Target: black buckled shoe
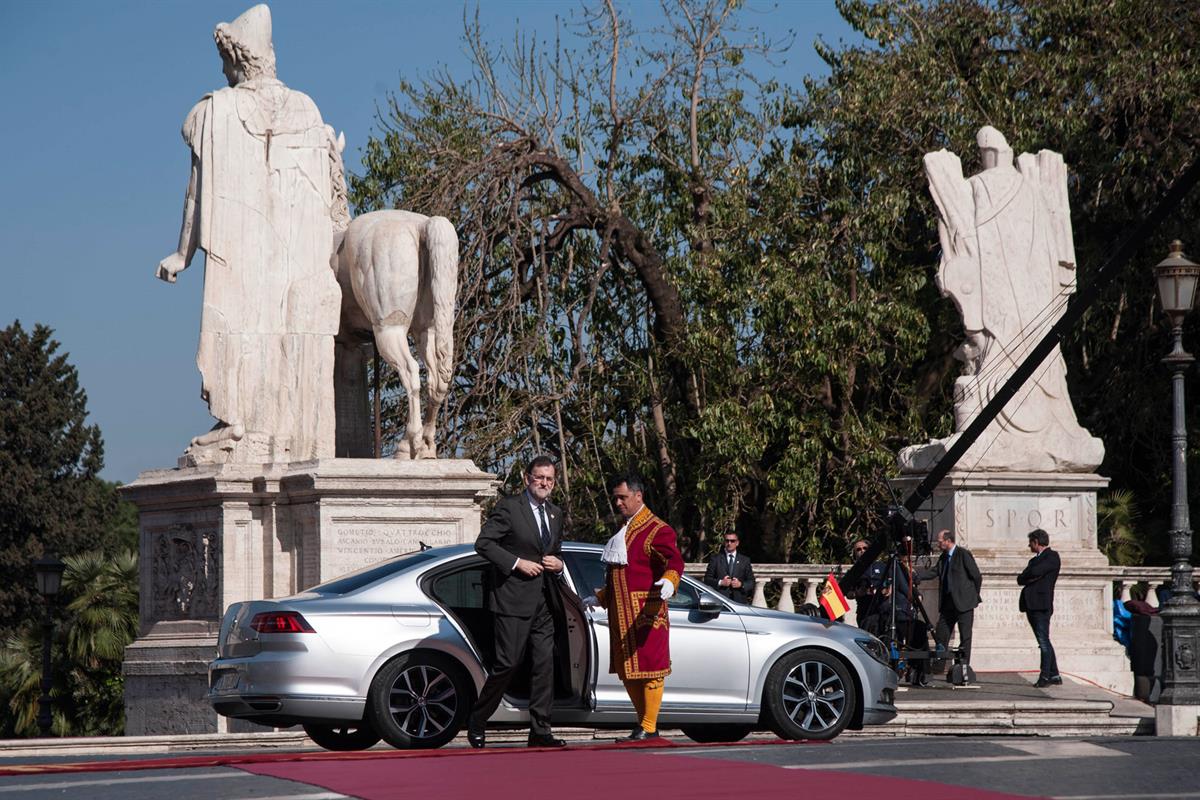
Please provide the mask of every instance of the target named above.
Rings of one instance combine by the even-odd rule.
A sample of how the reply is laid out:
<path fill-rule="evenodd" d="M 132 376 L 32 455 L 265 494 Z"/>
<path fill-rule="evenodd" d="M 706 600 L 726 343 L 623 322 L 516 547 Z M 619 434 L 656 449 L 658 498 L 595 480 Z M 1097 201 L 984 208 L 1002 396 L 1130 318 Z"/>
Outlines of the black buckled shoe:
<path fill-rule="evenodd" d="M 1034 684 L 1035 688 L 1045 688 L 1049 686 L 1062 685 L 1063 682 L 1061 676 L 1055 676 L 1053 677 L 1040 677 Z"/>
<path fill-rule="evenodd" d="M 537 747 L 558 748 L 566 746 L 566 741 L 555 737 L 551 734 L 538 734 L 530 733 L 527 744 L 530 747 Z"/>
<path fill-rule="evenodd" d="M 486 740 L 484 731 L 480 731 L 468 730 L 467 736 L 468 742 L 472 748 L 480 749 L 485 747 Z"/>
<path fill-rule="evenodd" d="M 628 736 L 617 739 L 618 742 L 639 742 L 659 738 L 659 734 L 657 731 L 647 732 L 640 728 L 637 728 Z"/>

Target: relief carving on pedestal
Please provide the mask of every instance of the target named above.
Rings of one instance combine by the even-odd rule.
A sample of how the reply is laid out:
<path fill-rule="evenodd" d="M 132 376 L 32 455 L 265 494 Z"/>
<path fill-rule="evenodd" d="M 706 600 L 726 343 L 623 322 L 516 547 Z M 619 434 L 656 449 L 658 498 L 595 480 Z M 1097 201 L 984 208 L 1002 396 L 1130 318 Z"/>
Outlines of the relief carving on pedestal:
<path fill-rule="evenodd" d="M 174 524 L 155 538 L 153 553 L 154 617 L 158 620 L 191 619 L 210 619 L 220 617 L 218 574 L 220 558 L 220 539 L 216 530 L 211 528 L 197 529 L 187 524 Z"/>
<path fill-rule="evenodd" d="M 1179 671 L 1192 671 L 1196 665 L 1196 655 L 1192 647 L 1190 642 L 1184 641 L 1177 645 L 1174 654 L 1175 665 Z"/>

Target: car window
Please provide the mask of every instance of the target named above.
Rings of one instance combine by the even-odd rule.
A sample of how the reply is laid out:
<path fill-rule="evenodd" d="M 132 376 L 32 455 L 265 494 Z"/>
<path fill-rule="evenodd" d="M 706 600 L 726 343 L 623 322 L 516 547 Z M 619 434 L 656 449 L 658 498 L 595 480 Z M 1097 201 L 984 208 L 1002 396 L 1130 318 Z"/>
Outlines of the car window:
<path fill-rule="evenodd" d="M 314 587 L 305 591 L 323 594 L 345 594 L 359 589 L 377 581 L 438 557 L 438 554 L 430 550 L 423 550 L 400 556 L 384 563 L 368 567 Z"/>
<path fill-rule="evenodd" d="M 480 565 L 472 568 L 460 570 L 439 576 L 429 586 L 430 594 L 450 608 L 457 609 L 484 609 L 484 571 L 491 568 Z"/>
<path fill-rule="evenodd" d="M 582 597 L 590 596 L 594 589 L 604 586 L 606 569 L 597 552 L 574 552 L 566 551 L 563 556 L 578 593 Z M 697 608 L 699 603 L 699 591 L 685 581 L 681 581 L 677 594 L 668 601 L 669 608 L 690 609 Z"/>
<path fill-rule="evenodd" d="M 565 551 L 563 557 L 578 596 L 585 598 L 592 595 L 595 589 L 605 585 L 606 566 L 600 560 L 600 552 L 579 552 Z"/>
<path fill-rule="evenodd" d="M 698 608 L 699 604 L 699 592 L 696 588 L 685 581 L 681 580 L 675 595 L 668 600 L 668 606 L 672 609 L 691 609 Z"/>

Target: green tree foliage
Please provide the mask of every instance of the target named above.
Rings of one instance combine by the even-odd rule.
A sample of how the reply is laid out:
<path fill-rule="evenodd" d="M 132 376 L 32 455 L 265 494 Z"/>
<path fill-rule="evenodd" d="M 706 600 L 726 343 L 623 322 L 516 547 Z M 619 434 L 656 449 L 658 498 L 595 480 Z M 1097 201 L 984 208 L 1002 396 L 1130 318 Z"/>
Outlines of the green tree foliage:
<path fill-rule="evenodd" d="M 10 631 L 39 612 L 32 562 L 46 553 L 62 557 L 106 546 L 119 507 L 115 488 L 96 477 L 103 465 L 103 446 L 99 427 L 87 424 L 86 396 L 79 384 L 78 373 L 61 352 L 49 328 L 38 324 L 29 333 L 17 321 L 0 332 L 0 629 Z"/>
<path fill-rule="evenodd" d="M 937 259 L 933 209 L 920 168 L 922 154 L 945 146 L 964 157 L 964 171 L 979 169 L 973 138 L 980 125 L 990 124 L 1005 132 L 1016 152 L 1046 148 L 1062 152 L 1072 172 L 1069 188 L 1081 285 L 1195 156 L 1200 108 L 1200 67 L 1190 55 L 1187 32 L 1200 24 L 1200 5 L 1178 2 L 1156 3 L 1152 14 L 1138 1 L 1064 2 L 1060 0 L 915 2 L 844 0 L 838 4 L 846 18 L 868 38 L 867 46 L 823 50 L 832 72 L 827 80 L 807 82 L 808 100 L 797 123 L 819 169 L 820 183 L 829 187 L 819 202 L 831 218 L 852 231 L 851 241 L 868 255 L 878 287 L 894 297 L 895 286 L 915 285 Z M 1200 199 L 1195 193 L 1104 291 L 1064 350 L 1080 422 L 1105 441 L 1108 453 L 1100 471 L 1136 496 L 1152 540 L 1169 515 L 1169 402 L 1167 374 L 1155 363 L 1169 348 L 1166 327 L 1156 312 L 1149 267 L 1164 257 L 1170 238 L 1200 243 Z M 927 289 L 903 301 L 922 311 L 932 332 L 922 348 L 908 351 L 917 368 L 902 375 L 912 424 L 935 436 L 949 426 L 947 381 L 957 371 L 951 356 L 958 334 L 950 303 Z"/>
<path fill-rule="evenodd" d="M 132 551 L 120 551 L 110 557 L 98 551 L 67 557 L 53 646 L 53 732 L 58 735 L 121 735 L 124 723 L 122 664 L 125 647 L 136 638 L 138 622 L 138 558 Z M 27 622 L 5 638 L 0 649 L 0 735 L 36 736 L 41 674 L 42 644 L 40 618 Z"/>
<path fill-rule="evenodd" d="M 736 525 L 750 553 L 774 561 L 843 556 L 847 539 L 873 527 L 899 447 L 951 431 L 950 396 L 961 332 L 954 309 L 930 280 L 938 260 L 935 214 L 920 165 L 924 152 L 950 147 L 975 172 L 975 130 L 988 123 L 1002 130 L 1016 150 L 1058 149 L 1073 170 L 1070 189 L 1081 283 L 1195 153 L 1200 79 L 1186 37 L 1200 24 L 1200 5 L 1164 1 L 1151 15 L 1140 2 L 1047 0 L 841 0 L 838 6 L 864 43 L 820 48 L 831 74 L 790 88 L 756 80 L 756 67 L 786 44 L 742 28 L 737 3 L 668 3 L 655 30 L 631 31 L 612 2 L 585 13 L 576 26 L 583 48 L 518 41 L 508 52 L 490 45 L 476 26 L 467 30 L 476 72 L 403 84 L 390 101 L 350 189 L 359 211 L 400 205 L 455 219 L 462 243 L 457 383 L 448 404 L 449 448 L 505 473 L 537 449 L 560 454 L 576 535 L 602 535 L 604 476 L 632 464 L 655 479 L 658 509 L 704 549 L 714 533 Z M 1163 519 L 1165 382 L 1144 378 L 1167 345 L 1146 272 L 1175 234 L 1198 242 L 1193 200 L 1112 286 L 1065 349 L 1081 421 L 1109 445 L 1104 472 L 1135 493 L 1148 521 Z"/>
<path fill-rule="evenodd" d="M 1137 523 L 1139 514 L 1134 496 L 1129 490 L 1115 490 L 1104 494 L 1098 499 L 1097 510 L 1099 545 L 1112 564 L 1125 565 L 1142 565 L 1145 554 L 1144 548 L 1137 535 Z"/>

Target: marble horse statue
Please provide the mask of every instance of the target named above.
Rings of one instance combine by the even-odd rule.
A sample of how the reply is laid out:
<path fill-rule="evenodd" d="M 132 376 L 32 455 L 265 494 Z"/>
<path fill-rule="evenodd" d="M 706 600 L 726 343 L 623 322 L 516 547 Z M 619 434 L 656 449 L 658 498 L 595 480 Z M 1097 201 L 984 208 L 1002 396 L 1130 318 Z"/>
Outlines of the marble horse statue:
<path fill-rule="evenodd" d="M 347 226 L 333 260 L 343 295 L 341 336 L 371 333 L 380 356 L 396 370 L 407 395 L 408 413 L 405 434 L 394 455 L 399 459 L 436 458 L 435 425 L 438 410 L 447 395 L 453 370 L 453 333 L 459 256 L 457 232 L 447 218 L 400 210 L 382 210 L 356 216 Z M 407 340 L 411 334 L 426 368 L 425 411 L 422 419 L 420 390 L 420 366 Z"/>

